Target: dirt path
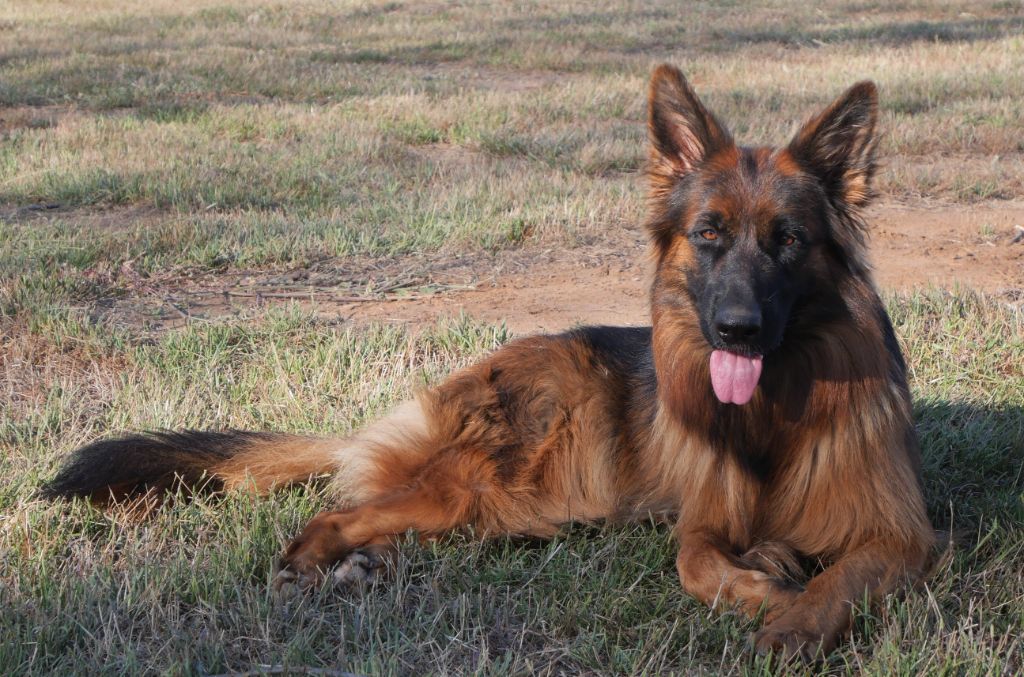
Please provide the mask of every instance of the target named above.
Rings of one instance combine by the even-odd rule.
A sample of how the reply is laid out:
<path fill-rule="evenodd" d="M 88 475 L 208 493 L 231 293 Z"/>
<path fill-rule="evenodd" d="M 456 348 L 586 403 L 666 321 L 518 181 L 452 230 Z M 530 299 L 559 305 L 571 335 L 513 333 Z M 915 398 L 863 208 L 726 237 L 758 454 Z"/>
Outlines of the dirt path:
<path fill-rule="evenodd" d="M 645 242 L 640 232 L 626 232 L 568 249 L 529 247 L 492 256 L 482 254 L 462 257 L 426 256 L 389 260 L 373 259 L 323 262 L 306 269 L 274 272 L 240 272 L 165 279 L 128 298 L 111 302 L 107 310 L 130 322 L 146 316 L 152 329 L 167 329 L 189 321 L 249 312 L 254 308 L 295 302 L 327 317 L 358 323 L 372 321 L 418 325 L 461 313 L 489 322 L 505 321 L 516 334 L 558 330 L 579 323 L 639 324 L 647 322 Z M 1018 235 L 1024 225 L 1024 202 L 995 202 L 976 206 L 909 207 L 895 204 L 878 205 L 870 212 L 872 254 L 878 282 L 883 289 L 907 290 L 929 286 L 952 288 L 958 285 L 992 293 L 1018 305 L 1024 303 L 1024 243 Z"/>

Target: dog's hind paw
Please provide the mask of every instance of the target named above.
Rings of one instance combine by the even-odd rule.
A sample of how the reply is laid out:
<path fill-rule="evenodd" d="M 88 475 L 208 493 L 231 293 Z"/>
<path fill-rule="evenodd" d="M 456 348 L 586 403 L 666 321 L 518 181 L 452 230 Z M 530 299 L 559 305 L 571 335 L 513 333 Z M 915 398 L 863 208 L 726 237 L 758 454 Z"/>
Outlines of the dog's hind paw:
<path fill-rule="evenodd" d="M 334 566 L 325 571 L 319 568 L 296 568 L 285 562 L 280 563 L 273 577 L 272 586 L 276 593 L 287 595 L 315 587 L 326 581 L 336 587 L 346 587 L 361 586 L 373 583 L 383 578 L 391 558 L 392 549 L 379 546 L 369 546 L 351 552 Z"/>
<path fill-rule="evenodd" d="M 275 568 L 271 584 L 272 589 L 275 594 L 286 597 L 298 594 L 304 590 L 314 587 L 322 580 L 322 576 L 308 572 L 301 573 L 286 567 L 282 567 L 279 563 Z"/>
<path fill-rule="evenodd" d="M 329 575 L 334 585 L 347 586 L 368 584 L 380 579 L 385 572 L 387 563 L 385 558 L 382 554 L 371 549 L 355 551 L 339 563 Z"/>

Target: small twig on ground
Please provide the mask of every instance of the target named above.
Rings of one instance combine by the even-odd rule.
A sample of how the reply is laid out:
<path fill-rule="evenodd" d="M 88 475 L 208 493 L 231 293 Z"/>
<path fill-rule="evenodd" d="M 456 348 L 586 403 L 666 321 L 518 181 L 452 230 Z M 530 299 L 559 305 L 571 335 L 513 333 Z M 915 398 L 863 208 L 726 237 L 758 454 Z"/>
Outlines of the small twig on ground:
<path fill-rule="evenodd" d="M 191 319 L 191 316 L 182 310 L 169 298 L 165 297 L 163 302 L 167 305 L 177 313 L 182 319 L 189 320 Z"/>
<path fill-rule="evenodd" d="M 218 290 L 209 290 L 197 289 L 191 290 L 187 293 L 201 296 L 213 296 L 310 300 L 343 303 L 364 303 L 415 300 L 433 298 L 439 293 L 447 291 L 471 291 L 476 289 L 476 285 L 435 285 L 435 293 L 415 294 L 410 294 L 399 296 L 337 296 L 315 290 L 299 291 L 235 291 L 226 289 Z"/>
<path fill-rule="evenodd" d="M 375 293 L 384 294 L 391 292 L 417 284 L 418 279 L 416 275 L 408 275 L 406 276 L 400 277 L 374 290 Z"/>
<path fill-rule="evenodd" d="M 260 665 L 255 668 L 247 671 L 223 673 L 216 675 L 212 675 L 208 677 L 257 677 L 265 675 L 312 675 L 326 677 L 364 677 L 353 673 L 325 668 L 303 667 L 292 667 L 281 665 Z"/>
<path fill-rule="evenodd" d="M 295 299 L 309 299 L 342 302 L 370 302 L 388 300 L 379 298 L 356 296 L 345 296 L 341 297 L 320 295 L 315 292 L 308 292 L 304 293 L 296 292 L 238 292 L 226 290 L 219 292 L 197 290 L 190 293 L 213 295 L 220 295 L 236 297 L 253 297 Z"/>

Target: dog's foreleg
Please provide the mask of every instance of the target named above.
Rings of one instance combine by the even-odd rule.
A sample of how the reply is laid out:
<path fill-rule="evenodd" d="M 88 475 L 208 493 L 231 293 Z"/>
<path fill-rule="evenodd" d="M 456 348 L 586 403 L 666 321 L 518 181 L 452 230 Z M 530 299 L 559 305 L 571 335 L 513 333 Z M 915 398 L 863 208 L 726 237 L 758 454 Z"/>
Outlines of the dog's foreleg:
<path fill-rule="evenodd" d="M 807 660 L 826 655 L 834 649 L 839 639 L 851 627 L 853 608 L 865 600 L 873 604 L 890 592 L 905 578 L 919 573 L 924 563 L 925 553 L 910 554 L 883 543 L 874 542 L 866 545 L 844 556 L 809 582 L 804 593 L 783 613 L 770 621 L 753 638 L 755 649 L 762 654 L 773 652 L 787 658 L 798 657 Z"/>
<path fill-rule="evenodd" d="M 700 532 L 687 532 L 679 535 L 680 548 L 677 559 L 677 566 L 683 589 L 698 600 L 710 606 L 724 605 L 738 608 L 750 617 L 754 616 L 764 607 L 768 619 L 776 618 L 792 605 L 801 593 L 799 588 L 763 571 L 744 567 L 738 558 L 731 555 L 708 534 Z"/>

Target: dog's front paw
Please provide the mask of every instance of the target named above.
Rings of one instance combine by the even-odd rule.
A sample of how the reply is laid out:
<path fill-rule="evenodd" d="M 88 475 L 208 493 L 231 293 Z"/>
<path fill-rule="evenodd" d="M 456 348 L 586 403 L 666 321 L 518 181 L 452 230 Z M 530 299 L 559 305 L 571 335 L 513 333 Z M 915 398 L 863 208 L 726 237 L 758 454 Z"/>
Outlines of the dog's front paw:
<path fill-rule="evenodd" d="M 765 610 L 764 621 L 766 626 L 770 625 L 789 611 L 799 600 L 803 592 L 802 588 L 777 579 L 772 578 L 770 591 L 766 597 L 764 603 Z"/>
<path fill-rule="evenodd" d="M 758 655 L 765 656 L 772 655 L 786 662 L 798 660 L 808 663 L 821 659 L 827 654 L 830 648 L 828 638 L 815 631 L 797 627 L 782 621 L 770 624 L 754 634 L 752 640 L 753 647 Z"/>

